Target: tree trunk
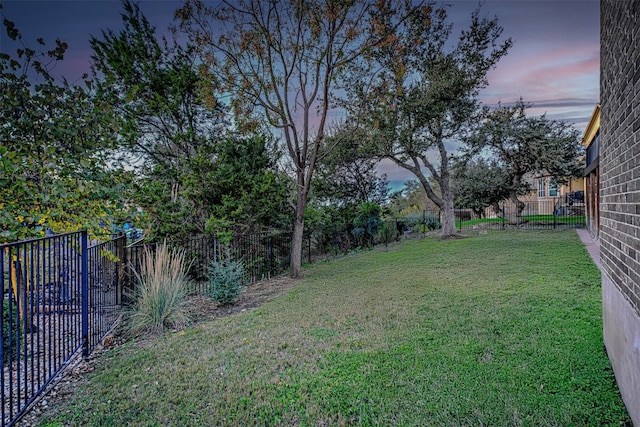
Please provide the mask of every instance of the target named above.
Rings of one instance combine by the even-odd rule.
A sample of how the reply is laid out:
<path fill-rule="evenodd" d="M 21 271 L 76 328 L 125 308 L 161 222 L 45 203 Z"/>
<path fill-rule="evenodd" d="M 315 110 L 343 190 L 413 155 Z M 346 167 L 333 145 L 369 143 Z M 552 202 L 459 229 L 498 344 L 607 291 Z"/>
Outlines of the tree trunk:
<path fill-rule="evenodd" d="M 304 225 L 304 221 L 300 221 L 296 218 L 294 225 L 293 231 L 291 248 L 290 271 L 290 276 L 293 278 L 299 278 L 302 272 L 301 267 L 303 239 Z"/>
<path fill-rule="evenodd" d="M 505 215 L 504 212 L 500 206 L 498 202 L 493 202 L 492 201 L 491 206 L 495 213 L 498 218 L 504 219 Z"/>
<path fill-rule="evenodd" d="M 522 218 L 522 213 L 526 207 L 525 203 L 519 200 L 516 191 L 511 190 L 510 195 L 510 201 L 514 204 L 515 208 L 515 217 L 510 218 L 510 223 L 516 225 L 522 224 L 528 222 Z M 522 178 L 523 174 L 521 173 L 514 176 L 512 182 L 512 188 L 517 189 L 521 187 Z"/>
<path fill-rule="evenodd" d="M 510 222 L 515 225 L 523 224 L 528 221 L 522 218 L 522 214 L 526 206 L 525 202 L 520 201 L 515 194 L 512 194 L 510 198 L 515 207 L 515 215 Z"/>
<path fill-rule="evenodd" d="M 443 206 L 441 207 L 442 217 L 442 225 L 441 236 L 444 238 L 452 236 L 456 234 L 456 228 L 455 219 L 453 198 L 451 192 L 446 192 L 443 195 Z"/>
<path fill-rule="evenodd" d="M 454 197 L 450 185 L 450 176 L 448 164 L 448 157 L 443 142 L 439 146 L 441 159 L 440 170 L 440 176 L 438 180 L 442 195 L 441 199 L 442 203 L 441 209 L 442 215 L 442 224 L 441 237 L 444 238 L 450 237 L 457 234 L 455 221 L 454 204 Z"/>
<path fill-rule="evenodd" d="M 294 226 L 293 229 L 291 249 L 290 268 L 290 276 L 293 278 L 297 278 L 301 277 L 302 271 L 301 264 L 302 256 L 304 225 L 304 215 L 306 206 L 307 196 L 306 186 L 304 184 L 304 171 L 298 171 L 298 185 L 296 201 Z"/>

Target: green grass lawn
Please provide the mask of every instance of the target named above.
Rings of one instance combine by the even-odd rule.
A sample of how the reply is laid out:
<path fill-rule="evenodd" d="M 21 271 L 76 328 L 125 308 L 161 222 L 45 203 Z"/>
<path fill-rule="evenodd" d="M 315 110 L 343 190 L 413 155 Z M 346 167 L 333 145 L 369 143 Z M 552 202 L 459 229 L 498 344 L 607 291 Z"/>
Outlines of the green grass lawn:
<path fill-rule="evenodd" d="M 363 252 L 314 265 L 306 271 L 306 278 L 295 289 L 253 311 L 196 325 L 187 330 L 140 343 L 130 343 L 102 354 L 98 368 L 70 399 L 42 421 L 46 425 L 280 425 L 553 426 L 577 426 L 630 425 L 602 343 L 600 275 L 574 231 L 495 232 L 463 239 L 405 241 L 392 247 Z"/>

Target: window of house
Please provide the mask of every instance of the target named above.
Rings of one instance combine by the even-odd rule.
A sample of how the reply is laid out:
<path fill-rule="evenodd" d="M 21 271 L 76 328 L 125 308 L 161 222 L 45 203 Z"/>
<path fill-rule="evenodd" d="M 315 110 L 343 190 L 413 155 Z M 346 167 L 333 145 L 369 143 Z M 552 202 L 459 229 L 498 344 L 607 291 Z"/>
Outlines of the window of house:
<path fill-rule="evenodd" d="M 544 179 L 538 179 L 538 197 L 546 197 L 546 180 Z"/>
<path fill-rule="evenodd" d="M 550 182 L 549 185 L 549 197 L 557 197 L 558 195 L 558 187 L 557 183 Z"/>

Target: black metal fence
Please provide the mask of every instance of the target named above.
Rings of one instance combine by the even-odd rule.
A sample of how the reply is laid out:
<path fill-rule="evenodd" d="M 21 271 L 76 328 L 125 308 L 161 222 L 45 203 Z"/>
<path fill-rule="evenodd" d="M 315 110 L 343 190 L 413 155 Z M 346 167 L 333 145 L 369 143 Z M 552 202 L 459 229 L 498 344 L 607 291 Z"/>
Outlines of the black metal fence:
<path fill-rule="evenodd" d="M 261 233 L 251 233 L 233 236 L 230 240 L 220 239 L 216 236 L 198 237 L 187 240 L 166 242 L 169 247 L 184 249 L 188 264 L 188 273 L 193 285 L 192 293 L 206 293 L 208 276 L 215 263 L 220 264 L 230 260 L 241 261 L 244 266 L 245 275 L 243 279 L 243 283 L 253 283 L 279 275 L 289 271 L 292 233 L 288 232 L 271 234 Z M 398 239 L 402 235 L 420 229 L 420 222 L 404 219 L 385 222 L 380 233 L 370 242 L 364 242 L 353 235 L 353 225 L 345 224 L 316 227 L 306 230 L 303 239 L 302 261 L 311 263 L 317 260 L 346 253 L 359 247 L 381 244 L 387 244 Z M 126 278 L 131 281 L 131 285 L 126 283 L 123 287 L 125 291 L 132 288 L 142 264 L 145 251 L 155 252 L 158 242 L 140 242 L 126 248 Z"/>
<path fill-rule="evenodd" d="M 0 323 L 2 330 L 0 354 L 3 360 L 3 374 L 0 379 L 2 390 L 2 425 L 12 425 L 27 409 L 36 398 L 79 352 L 87 356 L 112 326 L 118 314 L 121 291 L 121 261 L 124 237 L 90 247 L 86 232 L 77 232 L 39 239 L 0 245 L 0 279 L 3 291 L 3 303 L 0 309 Z"/>
<path fill-rule="evenodd" d="M 88 308 L 87 312 L 89 326 L 88 331 L 87 343 L 88 349 L 84 351 L 85 355 L 97 346 L 105 335 L 112 327 L 120 315 L 127 278 L 125 274 L 126 252 L 126 235 L 121 237 L 89 247 L 87 252 L 88 262 Z"/>
<path fill-rule="evenodd" d="M 302 258 L 304 262 L 312 263 L 317 260 L 348 253 L 358 248 L 369 247 L 379 245 L 387 245 L 402 238 L 420 236 L 440 227 L 438 212 L 425 211 L 417 215 L 385 221 L 384 220 L 377 234 L 369 239 L 354 235 L 354 224 L 337 224 L 310 228 L 305 231 Z"/>
<path fill-rule="evenodd" d="M 223 263 L 229 260 L 234 260 L 243 262 L 245 272 L 244 283 L 254 283 L 260 280 L 267 279 L 287 271 L 289 266 L 291 243 L 291 233 L 268 234 L 264 233 L 252 233 L 241 235 L 237 235 L 228 241 L 220 239 L 216 236 L 197 237 L 189 240 L 166 242 L 171 247 L 184 249 L 188 264 L 188 274 L 193 284 L 193 293 L 207 293 L 207 277 L 214 263 Z M 153 253 L 156 247 L 157 242 L 138 243 L 127 248 L 127 260 L 128 278 L 135 280 L 136 274 L 140 270 L 145 248 Z"/>
<path fill-rule="evenodd" d="M 485 230 L 522 229 L 527 230 L 569 228 L 582 228 L 586 226 L 585 208 L 584 199 L 577 198 L 567 195 L 558 198 L 539 200 L 525 201 L 521 212 L 513 203 L 505 202 L 498 205 L 498 211 L 492 208 L 486 209 L 479 214 L 470 209 L 455 209 L 456 223 L 458 230 Z"/>
<path fill-rule="evenodd" d="M 3 291 L 3 303 L 0 309 L 0 326 L 2 330 L 0 354 L 3 360 L 3 375 L 0 380 L 2 388 L 2 424 L 9 426 L 16 422 L 38 396 L 78 353 L 86 356 L 96 347 L 115 323 L 135 283 L 135 272 L 140 270 L 145 247 L 154 252 L 156 243 L 138 244 L 127 248 L 125 236 L 90 246 L 86 232 L 77 232 L 38 239 L 0 245 L 0 279 Z M 289 268 L 291 233 L 276 234 L 249 234 L 235 237 L 223 244 L 215 237 L 202 237 L 169 244 L 184 250 L 195 292 L 206 292 L 206 278 L 213 261 L 224 262 L 230 259 L 241 260 L 245 267 L 245 284 L 282 274 Z"/>

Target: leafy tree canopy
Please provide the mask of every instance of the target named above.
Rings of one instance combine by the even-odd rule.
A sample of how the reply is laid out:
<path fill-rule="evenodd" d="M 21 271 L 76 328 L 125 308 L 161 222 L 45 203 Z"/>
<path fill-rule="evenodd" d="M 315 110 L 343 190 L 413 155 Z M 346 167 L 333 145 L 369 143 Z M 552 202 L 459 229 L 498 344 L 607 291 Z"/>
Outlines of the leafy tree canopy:
<path fill-rule="evenodd" d="M 404 183 L 403 188 L 395 192 L 391 196 L 387 209 L 390 215 L 394 217 L 404 217 L 412 215 L 414 216 L 418 214 L 422 215 L 423 211 L 428 211 L 430 212 L 439 211 L 439 208 L 428 198 L 424 189 L 417 180 L 410 180 Z M 435 192 L 439 194 L 437 183 L 431 183 Z"/>
<path fill-rule="evenodd" d="M 579 132 L 566 122 L 548 119 L 546 115 L 536 116 L 526 116 L 526 109 L 531 106 L 521 99 L 512 106 L 500 106 L 493 110 L 485 109 L 485 119 L 466 140 L 468 145 L 468 155 L 490 155 L 502 168 L 507 177 L 503 190 L 507 191 L 511 200 L 518 208 L 516 217 L 520 218 L 525 205 L 518 197 L 526 183 L 525 176 L 533 177 L 538 176 L 551 177 L 554 182 L 561 184 L 567 182 L 570 178 L 581 176 L 582 166 L 580 159 L 582 151 Z"/>
<path fill-rule="evenodd" d="M 471 208 L 477 216 L 482 217 L 486 208 L 492 206 L 496 214 L 501 214 L 500 203 L 509 197 L 511 186 L 511 178 L 506 172 L 504 168 L 494 160 L 489 160 L 479 157 L 471 160 L 463 159 L 458 161 L 455 165 L 453 171 L 452 187 L 455 198 L 455 208 Z"/>
<path fill-rule="evenodd" d="M 317 162 L 336 145 L 326 145 L 324 141 L 331 118 L 329 114 L 335 90 L 345 85 L 345 79 L 359 66 L 358 61 L 368 54 L 371 47 L 384 42 L 387 38 L 386 28 L 377 25 L 380 16 L 389 13 L 396 15 L 406 10 L 389 7 L 392 1 L 290 0 L 224 0 L 211 4 L 201 0 L 187 0 L 177 14 L 192 40 L 196 41 L 210 75 L 219 81 L 226 92 L 230 94 L 235 119 L 239 125 L 250 129 L 259 121 L 267 122 L 270 127 L 281 131 L 287 157 L 295 178 L 295 214 L 293 222 L 292 249 L 290 274 L 295 277 L 301 275 L 301 260 L 305 213 Z"/>
<path fill-rule="evenodd" d="M 290 187 L 288 178 L 284 174 L 278 173 L 272 155 L 273 148 L 266 138 L 254 137 L 255 138 L 227 139 L 218 145 L 216 165 L 208 171 L 208 194 L 212 208 L 212 212 L 208 222 L 209 231 L 232 231 L 236 233 L 242 233 L 250 231 L 290 229 L 291 219 L 291 209 L 289 202 Z"/>
<path fill-rule="evenodd" d="M 135 2 L 124 0 L 123 29 L 117 33 L 106 29 L 100 38 L 92 37 L 94 69 L 99 79 L 98 92 L 103 103 L 118 112 L 124 122 L 120 130 L 121 151 L 136 168 L 136 190 L 133 203 L 143 208 L 149 232 L 153 237 L 185 238 L 191 235 L 217 231 L 239 232 L 251 228 L 268 228 L 281 223 L 287 183 L 276 172 L 275 163 L 279 155 L 267 138 L 254 135 L 242 135 L 234 132 L 227 116 L 227 108 L 220 102 L 218 86 L 213 76 L 202 72 L 204 61 L 190 42 L 178 43 L 175 29 L 160 37 Z"/>
<path fill-rule="evenodd" d="M 479 8 L 472 14 L 470 27 L 462 32 L 456 41 L 452 37 L 452 25 L 448 19 L 448 6 L 435 7 L 435 3 L 431 2 L 414 10 L 406 20 L 398 21 L 393 14 L 380 14 L 376 23 L 391 34 L 385 42 L 372 49 L 367 66 L 360 75 L 355 75 L 351 85 L 351 105 L 363 111 L 371 137 L 372 151 L 380 157 L 390 159 L 399 166 L 413 173 L 423 187 L 427 195 L 442 211 L 442 233 L 445 237 L 456 233 L 453 209 L 453 196 L 450 186 L 450 168 L 451 156 L 445 143 L 452 140 L 461 140 L 470 127 L 479 120 L 478 92 L 487 85 L 487 74 L 507 52 L 512 43 L 510 39 L 502 40 L 502 29 L 496 19 L 481 18 Z M 412 1 L 390 4 L 390 8 L 412 8 Z M 435 192 L 430 178 L 437 182 L 440 192 Z"/>
<path fill-rule="evenodd" d="M 382 212 L 380 206 L 375 203 L 369 202 L 364 202 L 359 207 L 358 214 L 353 221 L 354 228 L 352 233 L 367 245 L 371 245 L 375 237 L 379 232 L 384 224 L 381 218 Z"/>
<path fill-rule="evenodd" d="M 330 223 L 351 223 L 356 214 L 361 203 L 368 202 L 384 205 L 388 202 L 389 192 L 388 182 L 385 175 L 379 176 L 377 169 L 378 161 L 360 149 L 361 145 L 356 140 L 361 136 L 356 133 L 327 137 L 326 144 L 336 144 L 336 147 L 320 160 L 313 181 L 313 189 L 310 204 L 328 213 Z M 337 143 L 339 139 L 341 143 Z"/>
<path fill-rule="evenodd" d="M 58 233 L 88 228 L 96 235 L 110 229 L 111 220 L 125 208 L 124 172 L 113 164 L 114 132 L 109 112 L 98 108 L 93 102 L 90 82 L 83 88 L 56 81 L 49 72 L 56 62 L 63 60 L 67 44 L 57 39 L 54 48 L 47 50 L 44 40 L 38 39 L 39 50 L 28 48 L 14 22 L 4 19 L 4 28 L 8 37 L 22 46 L 14 54 L 0 53 L 0 138 L 3 142 L 0 148 L 0 240 L 7 241 L 43 236 L 47 227 Z"/>

